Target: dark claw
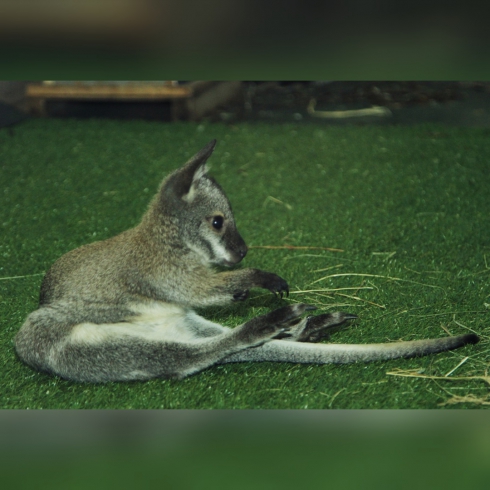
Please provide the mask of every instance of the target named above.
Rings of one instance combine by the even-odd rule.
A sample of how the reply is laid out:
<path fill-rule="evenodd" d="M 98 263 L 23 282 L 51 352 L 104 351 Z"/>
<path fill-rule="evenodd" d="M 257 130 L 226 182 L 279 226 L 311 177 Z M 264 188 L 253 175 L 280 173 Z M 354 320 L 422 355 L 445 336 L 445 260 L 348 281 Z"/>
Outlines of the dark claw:
<path fill-rule="evenodd" d="M 269 290 L 274 294 L 282 299 L 285 293 L 288 298 L 289 296 L 289 287 L 287 283 L 282 279 L 278 277 L 278 281 L 274 284 L 269 287 Z"/>
<path fill-rule="evenodd" d="M 289 287 L 286 281 L 276 274 L 268 272 L 257 270 L 256 272 L 257 276 L 256 280 L 256 284 L 265 289 L 267 289 L 272 292 L 276 296 L 282 299 L 284 295 L 289 296 Z"/>
<path fill-rule="evenodd" d="M 243 290 L 245 291 L 236 291 L 238 292 L 234 293 L 233 298 L 234 301 L 243 301 L 248 298 L 249 292 L 248 290 Z"/>
<path fill-rule="evenodd" d="M 344 319 L 345 321 L 349 320 L 353 320 L 358 319 L 358 316 L 354 314 L 345 313 L 344 315 Z"/>
<path fill-rule="evenodd" d="M 318 308 L 314 305 L 309 305 L 309 304 L 305 306 L 305 311 L 310 311 L 315 310 Z M 311 317 L 308 317 L 308 319 L 313 317 L 309 316 Z"/>

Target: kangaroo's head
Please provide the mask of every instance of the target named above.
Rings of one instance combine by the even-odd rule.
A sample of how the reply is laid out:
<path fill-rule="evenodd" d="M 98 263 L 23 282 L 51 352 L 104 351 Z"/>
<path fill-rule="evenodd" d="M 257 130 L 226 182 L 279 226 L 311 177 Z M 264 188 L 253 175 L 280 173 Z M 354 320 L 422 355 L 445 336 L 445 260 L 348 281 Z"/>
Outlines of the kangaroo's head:
<path fill-rule="evenodd" d="M 247 253 L 247 247 L 236 227 L 230 203 L 219 184 L 211 177 L 207 175 L 206 161 L 212 153 L 217 141 L 213 140 L 188 161 L 185 165 L 171 174 L 162 185 L 159 198 L 166 215 L 170 215 L 177 222 L 181 239 L 187 247 L 197 253 L 204 262 L 220 265 L 231 266 L 241 261 Z"/>

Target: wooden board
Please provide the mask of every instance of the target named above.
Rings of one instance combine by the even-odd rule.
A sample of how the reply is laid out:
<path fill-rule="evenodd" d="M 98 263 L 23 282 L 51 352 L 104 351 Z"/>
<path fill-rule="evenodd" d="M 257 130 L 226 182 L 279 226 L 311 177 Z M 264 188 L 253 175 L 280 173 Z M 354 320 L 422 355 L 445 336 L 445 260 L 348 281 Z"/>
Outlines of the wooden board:
<path fill-rule="evenodd" d="M 193 93 L 190 87 L 165 84 L 160 84 L 150 83 L 146 84 L 140 83 L 133 84 L 129 83 L 115 84 L 90 84 L 78 83 L 63 84 L 58 83 L 54 84 L 28 84 L 26 92 L 27 97 L 45 99 L 130 99 L 149 100 L 179 99 L 191 97 Z"/>
<path fill-rule="evenodd" d="M 218 82 L 214 81 L 196 81 L 183 85 L 178 85 L 173 82 L 95 82 L 59 82 L 45 82 L 29 83 L 26 88 L 26 98 L 29 112 L 34 115 L 47 116 L 46 102 L 50 100 L 87 101 L 141 102 L 158 102 L 168 100 L 171 105 L 172 120 L 188 120 L 197 121 L 211 113 L 217 108 L 240 94 L 241 88 L 241 82 L 235 81 Z"/>

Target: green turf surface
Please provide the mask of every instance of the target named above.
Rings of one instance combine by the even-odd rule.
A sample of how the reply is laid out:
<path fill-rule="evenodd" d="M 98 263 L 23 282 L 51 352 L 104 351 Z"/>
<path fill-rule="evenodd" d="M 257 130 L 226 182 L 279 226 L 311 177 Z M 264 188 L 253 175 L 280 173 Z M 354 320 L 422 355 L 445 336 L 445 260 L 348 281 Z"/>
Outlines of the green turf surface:
<path fill-rule="evenodd" d="M 38 119 L 0 132 L 0 408 L 474 408 L 490 403 L 485 375 L 489 365 L 488 342 L 490 331 L 490 131 L 483 129 L 466 129 L 429 125 L 397 127 L 241 124 L 237 125 L 63 120 Z M 360 321 L 335 335 L 332 342 L 365 343 L 428 338 L 476 331 L 482 338 L 481 344 L 423 358 L 364 364 L 322 366 L 264 363 L 217 366 L 182 381 L 159 380 L 101 385 L 78 384 L 32 371 L 16 358 L 12 340 L 28 313 L 36 308 L 42 275 L 60 255 L 80 245 L 112 236 L 136 224 L 164 175 L 182 164 L 213 137 L 219 142 L 210 162 L 213 174 L 231 199 L 240 232 L 250 246 L 333 247 L 344 251 L 252 248 L 242 265 L 273 271 L 287 279 L 292 291 L 288 301 L 313 302 L 323 311 L 345 310 L 359 315 Z M 204 316 L 232 327 L 282 304 L 267 292 L 256 289 L 244 304 L 202 311 Z M 401 370 L 417 377 L 403 377 L 386 374 Z"/>

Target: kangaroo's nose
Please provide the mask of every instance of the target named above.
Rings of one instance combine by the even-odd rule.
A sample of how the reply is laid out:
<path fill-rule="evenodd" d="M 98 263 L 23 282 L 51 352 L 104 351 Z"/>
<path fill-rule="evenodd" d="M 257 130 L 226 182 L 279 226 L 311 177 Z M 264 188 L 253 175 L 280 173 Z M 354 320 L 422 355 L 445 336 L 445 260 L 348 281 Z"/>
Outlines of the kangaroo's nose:
<path fill-rule="evenodd" d="M 239 254 L 242 259 L 246 256 L 248 249 L 246 245 L 240 248 L 239 253 Z"/>

